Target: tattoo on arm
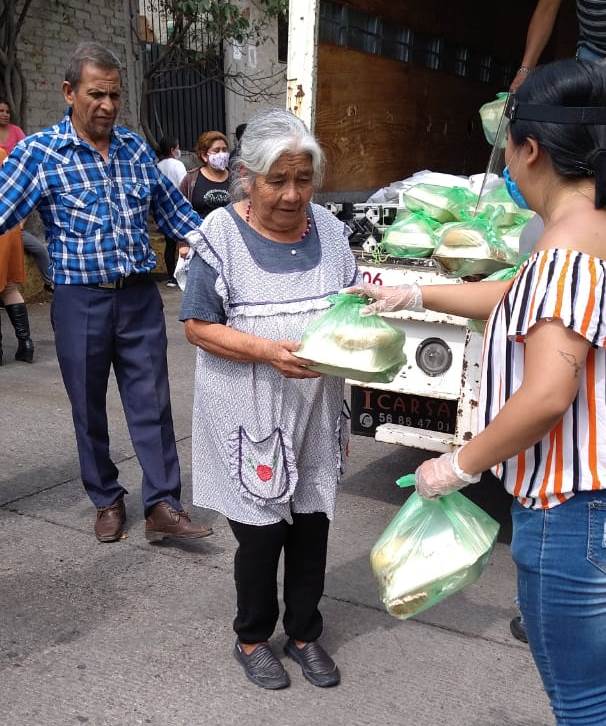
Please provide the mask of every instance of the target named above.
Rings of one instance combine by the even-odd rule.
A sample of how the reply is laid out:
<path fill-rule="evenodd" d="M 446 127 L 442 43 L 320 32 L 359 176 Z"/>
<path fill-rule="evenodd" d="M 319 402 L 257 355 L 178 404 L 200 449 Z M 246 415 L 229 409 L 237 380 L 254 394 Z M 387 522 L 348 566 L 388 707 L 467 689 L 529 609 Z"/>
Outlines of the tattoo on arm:
<path fill-rule="evenodd" d="M 565 362 L 573 368 L 575 378 L 578 377 L 582 367 L 578 362 L 575 356 L 572 354 L 559 350 L 558 352 Z"/>

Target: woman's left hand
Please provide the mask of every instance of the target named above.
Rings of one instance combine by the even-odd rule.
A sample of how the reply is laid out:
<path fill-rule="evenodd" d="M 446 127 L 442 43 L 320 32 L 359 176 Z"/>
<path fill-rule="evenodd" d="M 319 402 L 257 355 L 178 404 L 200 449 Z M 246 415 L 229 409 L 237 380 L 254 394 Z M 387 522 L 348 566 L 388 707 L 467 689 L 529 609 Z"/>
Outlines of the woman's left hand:
<path fill-rule="evenodd" d="M 455 451 L 443 454 L 439 457 L 427 460 L 420 465 L 415 472 L 416 478 L 416 491 L 421 497 L 431 499 L 440 497 L 463 488 L 469 484 L 480 480 L 481 475 L 474 476 L 467 474 L 460 469 L 457 460 L 459 449 Z"/>

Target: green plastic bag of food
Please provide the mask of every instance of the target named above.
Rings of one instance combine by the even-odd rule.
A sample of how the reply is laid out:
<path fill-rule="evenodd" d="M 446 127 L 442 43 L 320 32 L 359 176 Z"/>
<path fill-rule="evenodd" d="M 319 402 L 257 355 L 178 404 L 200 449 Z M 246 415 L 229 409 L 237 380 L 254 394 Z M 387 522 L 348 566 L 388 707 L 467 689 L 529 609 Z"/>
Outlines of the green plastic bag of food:
<path fill-rule="evenodd" d="M 487 564 L 496 541 L 500 524 L 462 494 L 455 492 L 434 500 L 423 499 L 415 492 L 406 501 L 372 549 L 370 559 L 372 570 L 378 581 L 382 601 L 389 614 L 401 619 L 407 619 L 429 608 L 477 580 Z M 403 487 L 414 485 L 415 478 L 413 474 L 401 478 L 396 484 Z"/>
<path fill-rule="evenodd" d="M 477 203 L 477 196 L 463 187 L 454 187 L 450 188 L 441 186 L 421 183 L 411 187 L 402 195 L 407 208 L 411 211 L 422 211 L 430 218 L 442 223 L 451 222 L 458 219 L 459 209 L 466 209 Z"/>
<path fill-rule="evenodd" d="M 399 211 L 393 223 L 385 231 L 382 240 L 382 245 L 384 252 L 393 257 L 404 258 L 421 258 L 431 256 L 435 246 L 435 237 L 434 232 L 441 225 L 422 211 L 411 212 Z"/>
<path fill-rule="evenodd" d="M 404 334 L 377 315 L 361 316 L 359 311 L 369 302 L 366 297 L 341 293 L 329 298 L 332 306 L 306 329 L 302 338 L 301 346 L 295 355 L 313 361 L 310 370 L 329 375 L 365 382 L 391 382 L 405 363 L 406 357 L 403 349 L 405 340 Z"/>
<path fill-rule="evenodd" d="M 486 213 L 481 213 L 474 216 L 462 215 L 468 217 L 465 221 L 444 225 L 439 232 L 435 251 L 432 256 L 446 275 L 458 277 L 469 277 L 486 276 L 498 270 L 516 265 L 518 254 L 504 243 L 497 232 L 498 224 L 498 216 L 501 212 L 500 208 L 491 209 Z"/>
<path fill-rule="evenodd" d="M 497 94 L 496 99 L 481 106 L 479 111 L 485 136 L 490 145 L 494 145 L 495 143 L 499 127 L 503 114 L 508 96 L 508 92 L 501 92 Z"/>
<path fill-rule="evenodd" d="M 501 207 L 503 211 L 498 218 L 498 226 L 508 227 L 512 226 L 523 221 L 527 221 L 534 215 L 533 211 L 520 209 L 511 198 L 504 184 L 500 184 L 493 189 L 482 195 L 478 203 L 478 212 L 485 212 L 492 208 Z"/>

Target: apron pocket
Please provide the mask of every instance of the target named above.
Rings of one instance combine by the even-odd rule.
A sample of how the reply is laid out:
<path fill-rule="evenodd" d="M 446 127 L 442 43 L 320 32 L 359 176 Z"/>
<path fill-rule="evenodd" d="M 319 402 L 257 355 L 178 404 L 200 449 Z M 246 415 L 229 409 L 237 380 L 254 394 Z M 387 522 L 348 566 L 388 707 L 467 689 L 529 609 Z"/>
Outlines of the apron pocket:
<path fill-rule="evenodd" d="M 238 483 L 241 495 L 259 504 L 269 503 L 276 504 L 288 502 L 294 491 L 297 481 L 297 471 L 291 443 L 278 426 L 269 436 L 257 441 L 250 437 L 242 425 L 230 437 L 230 467 L 231 475 Z"/>

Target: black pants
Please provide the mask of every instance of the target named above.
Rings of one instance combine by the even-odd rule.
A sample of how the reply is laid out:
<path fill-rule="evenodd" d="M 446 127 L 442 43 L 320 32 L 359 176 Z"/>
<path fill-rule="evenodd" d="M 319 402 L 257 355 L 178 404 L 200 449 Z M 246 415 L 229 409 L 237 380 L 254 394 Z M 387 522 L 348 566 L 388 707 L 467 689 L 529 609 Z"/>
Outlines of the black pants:
<path fill-rule="evenodd" d="M 167 271 L 169 278 L 173 278 L 176 265 L 177 241 L 169 238 L 165 236 L 165 245 L 164 258 Z"/>
<path fill-rule="evenodd" d="M 329 521 L 324 513 L 299 514 L 293 513 L 293 525 L 282 521 L 276 524 L 261 526 L 248 525 L 228 520 L 239 545 L 235 557 L 235 581 L 237 593 L 237 615 L 234 621 L 234 629 L 242 643 L 254 643 L 267 641 L 274 631 L 279 615 L 277 591 L 277 572 L 280 555 L 284 548 L 284 595 L 285 611 L 283 620 L 285 632 L 289 637 L 306 642 L 314 641 L 321 635 L 323 621 L 317 606 L 323 594 Z"/>

